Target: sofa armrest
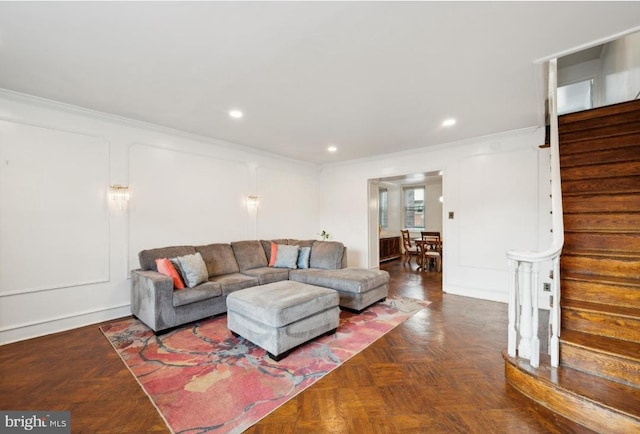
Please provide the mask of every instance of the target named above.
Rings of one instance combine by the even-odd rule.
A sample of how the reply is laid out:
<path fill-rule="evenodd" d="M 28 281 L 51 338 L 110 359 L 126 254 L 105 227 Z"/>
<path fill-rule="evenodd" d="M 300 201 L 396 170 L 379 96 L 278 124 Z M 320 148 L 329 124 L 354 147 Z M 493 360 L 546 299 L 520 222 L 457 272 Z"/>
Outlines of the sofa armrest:
<path fill-rule="evenodd" d="M 155 331 L 161 330 L 170 326 L 175 315 L 172 304 L 173 294 L 173 282 L 172 278 L 155 271 L 132 270 L 131 275 L 131 306 L 132 314 L 135 316 Z"/>

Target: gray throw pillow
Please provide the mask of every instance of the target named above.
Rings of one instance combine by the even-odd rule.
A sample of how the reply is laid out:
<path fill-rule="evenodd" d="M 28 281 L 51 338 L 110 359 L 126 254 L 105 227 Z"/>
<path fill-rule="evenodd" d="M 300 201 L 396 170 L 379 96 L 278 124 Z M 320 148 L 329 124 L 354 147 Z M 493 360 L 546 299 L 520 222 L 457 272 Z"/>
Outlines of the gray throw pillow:
<path fill-rule="evenodd" d="M 274 265 L 275 268 L 291 268 L 293 269 L 297 268 L 297 264 L 299 247 L 297 246 L 284 245 L 278 244 L 277 257 L 276 261 Z"/>
<path fill-rule="evenodd" d="M 311 251 L 311 247 L 300 247 L 300 249 L 297 262 L 297 267 L 301 269 L 305 269 L 309 268 L 310 256 Z"/>
<path fill-rule="evenodd" d="M 208 272 L 204 261 L 200 253 L 198 252 L 194 254 L 183 256 L 177 258 L 184 275 L 184 280 L 187 287 L 192 288 L 208 280 Z"/>

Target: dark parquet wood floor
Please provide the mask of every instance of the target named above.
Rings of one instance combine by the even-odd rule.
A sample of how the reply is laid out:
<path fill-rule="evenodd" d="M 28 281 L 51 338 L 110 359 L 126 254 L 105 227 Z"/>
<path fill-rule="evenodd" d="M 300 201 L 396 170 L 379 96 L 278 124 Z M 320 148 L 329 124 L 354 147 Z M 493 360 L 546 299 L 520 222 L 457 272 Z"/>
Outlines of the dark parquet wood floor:
<path fill-rule="evenodd" d="M 507 305 L 441 293 L 441 273 L 416 271 L 416 265 L 403 265 L 399 259 L 381 266 L 392 274 L 390 293 L 432 301 L 431 306 L 399 326 L 251 428 L 250 433 L 513 433 L 586 432 L 575 425 L 537 407 L 506 384 L 501 352 L 506 346 Z M 165 424 L 148 398 L 97 327 L 93 325 L 36 339 L 0 346 L 0 410 L 71 410 L 73 433 L 138 433 L 169 432 Z"/>

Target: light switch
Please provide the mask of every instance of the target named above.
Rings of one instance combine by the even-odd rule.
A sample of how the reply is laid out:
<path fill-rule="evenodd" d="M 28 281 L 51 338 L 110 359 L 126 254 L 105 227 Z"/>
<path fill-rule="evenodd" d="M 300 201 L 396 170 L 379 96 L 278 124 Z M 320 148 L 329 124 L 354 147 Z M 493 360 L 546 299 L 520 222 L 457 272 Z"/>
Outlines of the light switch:
<path fill-rule="evenodd" d="M 453 211 L 449 211 L 448 214 L 449 218 L 448 216 L 449 219 L 454 219 L 454 213 Z"/>

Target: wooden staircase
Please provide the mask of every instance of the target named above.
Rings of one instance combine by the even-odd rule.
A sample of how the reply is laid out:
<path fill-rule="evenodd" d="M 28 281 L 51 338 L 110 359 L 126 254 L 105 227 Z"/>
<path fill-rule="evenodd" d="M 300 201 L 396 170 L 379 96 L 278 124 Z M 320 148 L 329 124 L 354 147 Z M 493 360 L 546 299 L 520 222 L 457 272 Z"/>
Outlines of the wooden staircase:
<path fill-rule="evenodd" d="M 506 360 L 506 376 L 512 385 L 544 407 L 559 415 L 597 432 L 640 432 L 640 100 L 562 116 L 558 119 L 565 233 L 565 243 L 561 258 L 561 311 L 560 368 L 550 368 L 547 360 L 536 370 L 517 360 Z"/>

